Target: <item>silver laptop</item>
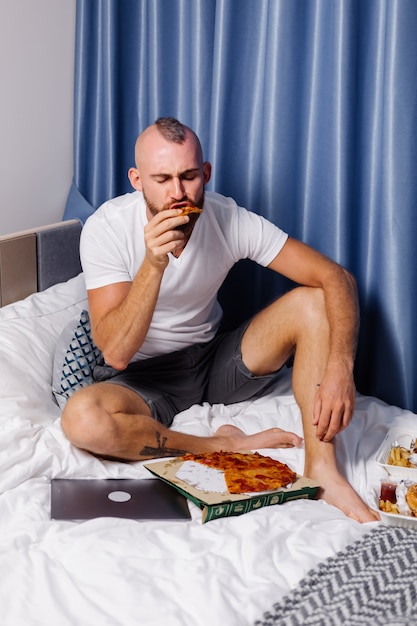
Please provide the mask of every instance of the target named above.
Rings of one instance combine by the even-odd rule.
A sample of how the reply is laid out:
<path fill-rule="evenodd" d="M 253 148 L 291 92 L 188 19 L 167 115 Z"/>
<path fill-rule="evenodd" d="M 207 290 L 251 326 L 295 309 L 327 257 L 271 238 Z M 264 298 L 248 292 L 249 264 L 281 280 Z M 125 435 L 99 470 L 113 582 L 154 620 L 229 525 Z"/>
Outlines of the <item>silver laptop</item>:
<path fill-rule="evenodd" d="M 100 517 L 113 517 L 140 520 L 191 520 L 187 499 L 173 487 L 159 479 L 52 479 L 51 484 L 51 519 L 60 520 L 85 520 Z"/>

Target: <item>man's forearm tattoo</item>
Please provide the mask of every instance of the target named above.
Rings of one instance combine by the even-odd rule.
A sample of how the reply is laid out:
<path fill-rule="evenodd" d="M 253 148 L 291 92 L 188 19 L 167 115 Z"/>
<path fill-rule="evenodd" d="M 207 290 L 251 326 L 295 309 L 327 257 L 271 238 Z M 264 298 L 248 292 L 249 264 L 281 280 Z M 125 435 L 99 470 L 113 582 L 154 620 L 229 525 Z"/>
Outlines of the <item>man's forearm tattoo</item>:
<path fill-rule="evenodd" d="M 161 433 L 158 431 L 156 431 L 156 439 L 157 445 L 156 447 L 148 446 L 144 446 L 140 452 L 140 456 L 153 457 L 162 457 L 181 456 L 185 454 L 187 450 L 182 450 L 174 448 L 170 448 L 166 447 L 167 437 L 161 437 Z"/>

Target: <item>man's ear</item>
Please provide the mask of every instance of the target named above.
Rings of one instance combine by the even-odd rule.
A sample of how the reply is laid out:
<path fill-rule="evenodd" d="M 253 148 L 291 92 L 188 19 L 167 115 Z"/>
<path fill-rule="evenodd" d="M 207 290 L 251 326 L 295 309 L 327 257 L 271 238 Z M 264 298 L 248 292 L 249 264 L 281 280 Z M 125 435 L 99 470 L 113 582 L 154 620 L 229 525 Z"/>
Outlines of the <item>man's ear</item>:
<path fill-rule="evenodd" d="M 137 168 L 133 167 L 128 170 L 128 177 L 131 184 L 133 188 L 137 191 L 142 191 L 142 185 L 140 176 Z"/>
<path fill-rule="evenodd" d="M 207 184 L 209 181 L 211 177 L 211 175 L 212 167 L 210 162 L 204 162 L 203 164 L 203 168 L 204 184 Z"/>

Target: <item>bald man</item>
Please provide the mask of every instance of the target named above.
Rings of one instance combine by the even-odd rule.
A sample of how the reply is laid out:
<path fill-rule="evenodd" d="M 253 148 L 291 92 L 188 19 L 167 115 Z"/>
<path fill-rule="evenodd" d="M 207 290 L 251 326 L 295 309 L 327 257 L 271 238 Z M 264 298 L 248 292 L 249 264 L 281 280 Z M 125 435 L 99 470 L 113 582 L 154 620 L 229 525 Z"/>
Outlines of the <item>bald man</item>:
<path fill-rule="evenodd" d="M 356 402 L 353 370 L 358 328 L 357 290 L 353 277 L 342 267 L 290 236 L 262 217 L 236 205 L 232 199 L 204 190 L 211 177 L 211 164 L 205 161 L 197 134 L 174 118 L 160 118 L 138 137 L 135 148 L 135 165 L 127 173 L 135 191 L 107 202 L 88 219 L 82 231 L 81 250 L 94 341 L 103 354 L 103 361 L 94 368 L 95 383 L 76 392 L 68 401 L 62 415 L 62 428 L 72 444 L 101 457 L 134 461 L 197 452 L 220 450 L 234 451 L 299 446 L 304 443 L 298 435 L 275 428 L 249 435 L 232 426 L 224 426 L 211 436 L 199 437 L 169 429 L 176 414 L 196 403 L 234 403 L 262 395 L 270 388 L 282 366 L 293 356 L 293 390 L 302 415 L 305 455 L 305 474 L 320 484 L 320 497 L 360 522 L 375 521 L 378 515 L 367 506 L 338 470 L 334 445 L 335 436 L 350 423 Z M 222 313 L 216 294 L 233 264 L 246 257 L 300 284 L 235 330 L 224 333 L 221 328 Z M 202 213 L 182 214 L 185 206 L 199 207 Z"/>

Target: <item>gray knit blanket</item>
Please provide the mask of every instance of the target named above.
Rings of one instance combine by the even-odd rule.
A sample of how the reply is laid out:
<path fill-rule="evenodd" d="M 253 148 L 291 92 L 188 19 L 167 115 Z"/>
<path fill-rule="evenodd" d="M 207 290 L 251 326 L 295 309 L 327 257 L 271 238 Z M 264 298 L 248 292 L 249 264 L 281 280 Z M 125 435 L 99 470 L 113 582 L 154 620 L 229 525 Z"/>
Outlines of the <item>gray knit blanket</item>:
<path fill-rule="evenodd" d="M 417 530 L 379 525 L 376 529 L 309 572 L 296 589 L 264 614 L 262 618 L 254 622 L 256 626 L 417 626 Z"/>

